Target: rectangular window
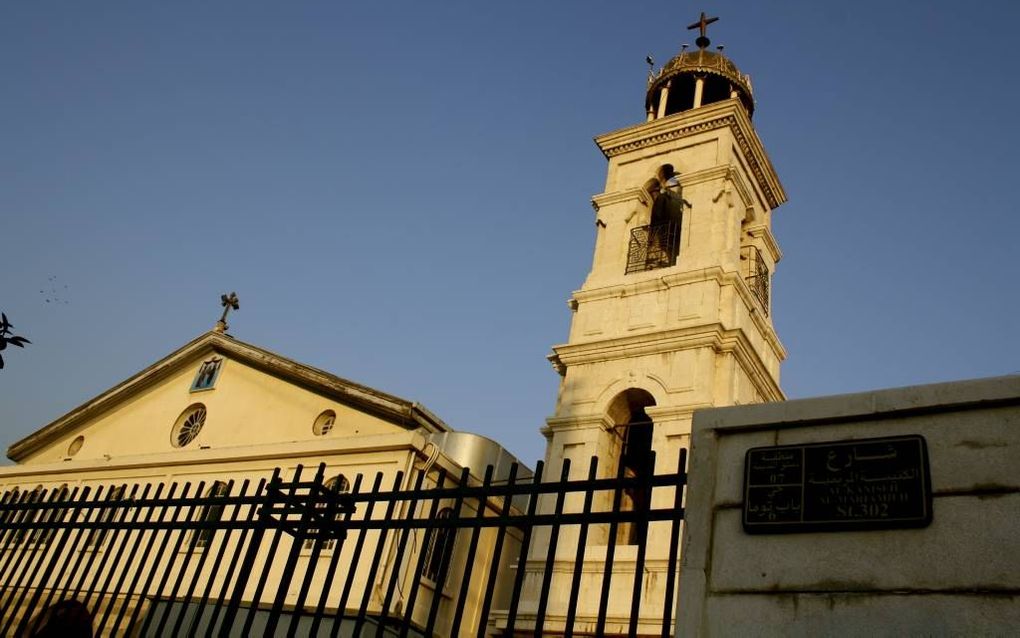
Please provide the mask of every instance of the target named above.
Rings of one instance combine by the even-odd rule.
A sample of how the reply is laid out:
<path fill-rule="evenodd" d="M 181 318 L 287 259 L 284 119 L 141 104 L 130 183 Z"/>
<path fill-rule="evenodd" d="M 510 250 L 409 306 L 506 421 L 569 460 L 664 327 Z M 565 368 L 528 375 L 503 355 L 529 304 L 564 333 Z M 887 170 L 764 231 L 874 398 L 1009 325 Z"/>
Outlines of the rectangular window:
<path fill-rule="evenodd" d="M 439 576 L 445 576 L 444 570 L 448 570 L 454 547 L 454 543 L 457 529 L 450 527 L 437 527 L 429 530 L 423 545 L 423 550 L 426 554 L 424 569 L 424 577 L 435 584 L 437 590 L 442 590 L 444 584 Z M 450 521 L 453 511 L 449 508 L 444 508 L 436 514 L 436 521 Z"/>
<path fill-rule="evenodd" d="M 216 531 L 215 524 L 219 522 L 222 518 L 225 507 L 224 503 L 211 503 L 202 507 L 198 519 L 203 526 L 195 531 L 191 540 L 192 549 L 201 549 L 209 546 Z M 229 487 L 227 483 L 222 481 L 215 481 L 206 494 L 206 498 L 221 498 L 227 496 L 229 492 Z"/>

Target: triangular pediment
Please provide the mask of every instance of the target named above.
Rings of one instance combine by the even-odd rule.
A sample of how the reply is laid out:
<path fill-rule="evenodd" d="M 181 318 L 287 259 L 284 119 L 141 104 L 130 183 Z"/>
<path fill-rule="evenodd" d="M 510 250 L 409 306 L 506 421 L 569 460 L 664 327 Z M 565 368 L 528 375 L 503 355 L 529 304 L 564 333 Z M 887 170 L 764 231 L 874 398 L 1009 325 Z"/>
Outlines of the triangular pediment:
<path fill-rule="evenodd" d="M 172 453 L 187 437 L 180 433 L 202 421 L 196 436 L 182 447 L 215 448 L 297 441 L 324 436 L 342 437 L 383 434 L 420 428 L 430 433 L 450 430 L 442 421 L 418 404 L 305 365 L 215 331 L 207 333 L 9 447 L 7 456 L 18 463 L 54 462 L 69 459 Z"/>

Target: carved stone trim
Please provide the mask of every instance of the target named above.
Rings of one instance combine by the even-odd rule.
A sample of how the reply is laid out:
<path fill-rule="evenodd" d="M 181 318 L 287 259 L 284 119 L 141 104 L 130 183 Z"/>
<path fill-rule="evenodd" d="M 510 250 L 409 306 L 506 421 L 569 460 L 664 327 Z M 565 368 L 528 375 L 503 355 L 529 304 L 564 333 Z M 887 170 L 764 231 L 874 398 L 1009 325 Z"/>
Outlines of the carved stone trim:
<path fill-rule="evenodd" d="M 785 360 L 787 354 L 774 329 L 758 309 L 758 305 L 747 284 L 738 273 L 724 270 L 718 266 L 714 267 L 654 277 L 642 281 L 611 285 L 595 289 L 574 291 L 572 298 L 579 304 L 658 291 L 704 281 L 715 281 L 720 287 L 732 286 L 744 304 L 747 311 L 758 330 L 780 360 Z M 555 347 L 555 352 L 559 353 L 561 348 L 574 346 L 574 343 Z"/>
<path fill-rule="evenodd" d="M 739 171 L 730 166 L 729 175 L 729 180 L 733 183 L 735 191 L 738 195 L 742 205 L 746 209 L 753 209 L 754 198 L 752 194 L 752 189 L 745 181 Z"/>
<path fill-rule="evenodd" d="M 748 161 L 751 170 L 760 186 L 770 208 L 774 209 L 786 201 L 786 196 L 759 141 L 750 139 L 747 130 L 754 134 L 747 115 L 739 116 L 739 100 L 731 99 L 701 109 L 710 109 L 699 113 L 700 108 L 598 137 L 595 141 L 608 159 L 625 153 L 700 133 L 727 127 L 731 129 L 738 146 Z M 691 115 L 703 115 L 712 118 L 668 128 L 662 124 L 675 125 L 685 118 L 692 119 Z"/>
<path fill-rule="evenodd" d="M 569 430 L 598 428 L 603 431 L 611 431 L 614 425 L 607 415 L 603 414 L 588 414 L 586 415 L 578 415 L 558 417 L 556 416 L 546 418 L 547 426 L 553 430 Z"/>
<path fill-rule="evenodd" d="M 565 376 L 566 372 L 566 366 L 562 362 L 557 354 L 555 353 L 551 353 L 546 357 L 552 366 L 555 372 L 561 377 Z"/>
<path fill-rule="evenodd" d="M 666 421 L 675 421 L 689 419 L 693 416 L 694 411 L 707 408 L 716 407 L 711 403 L 701 401 L 696 403 L 675 406 L 671 405 L 661 406 L 658 405 L 645 408 L 646 414 L 656 423 L 660 423 Z M 672 436 L 689 436 L 691 432 L 683 432 L 681 433 L 671 433 Z"/>
<path fill-rule="evenodd" d="M 597 212 L 603 207 L 618 203 L 636 200 L 642 205 L 646 206 L 650 203 L 647 191 L 644 188 L 638 187 L 614 192 L 601 194 L 593 196 L 591 201 L 593 209 Z"/>
<path fill-rule="evenodd" d="M 771 255 L 774 263 L 778 263 L 782 259 L 783 254 L 770 229 L 765 226 L 758 226 L 746 230 L 752 238 L 761 240 Z"/>
<path fill-rule="evenodd" d="M 785 398 L 777 382 L 771 375 L 743 330 L 739 329 L 725 329 L 719 322 L 696 327 L 676 329 L 659 333 L 612 339 L 589 343 L 555 346 L 555 352 L 567 366 L 701 348 L 712 348 L 715 352 L 732 354 L 766 400 L 775 401 Z"/>

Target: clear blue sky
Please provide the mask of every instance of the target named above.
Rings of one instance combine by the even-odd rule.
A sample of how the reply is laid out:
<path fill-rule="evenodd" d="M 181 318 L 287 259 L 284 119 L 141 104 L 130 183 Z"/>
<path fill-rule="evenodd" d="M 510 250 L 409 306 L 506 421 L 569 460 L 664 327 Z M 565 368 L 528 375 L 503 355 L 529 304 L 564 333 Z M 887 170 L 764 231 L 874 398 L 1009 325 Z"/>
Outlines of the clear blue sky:
<path fill-rule="evenodd" d="M 0 307 L 32 345 L 3 355 L 8 366 L 0 372 L 0 446 L 13 442 L 213 327 L 221 291 L 237 290 L 242 308 L 231 321 L 235 337 L 426 405 L 455 427 L 493 436 L 530 463 L 541 456 L 545 443 L 537 431 L 554 407 L 558 378 L 544 358 L 552 344 L 564 342 L 570 315 L 565 303 L 590 266 L 594 222 L 588 199 L 602 189 L 606 163 L 590 138 L 642 120 L 646 53 L 663 62 L 694 37 L 683 29 L 702 10 L 722 17 L 709 34 L 753 80 L 758 102 L 755 123 L 791 199 L 776 212 L 775 233 L 786 255 L 774 278 L 774 319 L 789 354 L 781 379 L 788 396 L 797 397 L 1019 372 L 1020 252 L 1018 88 L 1015 32 L 1020 3 L 1009 2 L 497 2 L 37 2 L 0 5 Z"/>

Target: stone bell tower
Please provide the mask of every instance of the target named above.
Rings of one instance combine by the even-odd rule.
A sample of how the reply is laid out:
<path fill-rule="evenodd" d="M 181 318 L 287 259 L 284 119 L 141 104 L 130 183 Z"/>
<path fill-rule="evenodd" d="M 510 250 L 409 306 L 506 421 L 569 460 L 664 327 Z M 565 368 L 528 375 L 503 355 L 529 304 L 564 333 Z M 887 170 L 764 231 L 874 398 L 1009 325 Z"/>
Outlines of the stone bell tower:
<path fill-rule="evenodd" d="M 600 457 L 600 476 L 614 475 L 622 463 L 629 474 L 647 466 L 650 450 L 657 452 L 656 472 L 675 471 L 679 450 L 688 447 L 693 411 L 706 407 L 783 400 L 778 371 L 786 353 L 773 328 L 770 300 L 773 271 L 782 254 L 771 232 L 772 211 L 786 200 L 786 195 L 751 121 L 755 105 L 750 81 L 720 49 L 710 51 L 702 14 L 696 50 L 684 49 L 649 77 L 643 122 L 596 137 L 595 141 L 609 162 L 604 192 L 593 197 L 596 235 L 592 269 L 568 303 L 573 314 L 568 343 L 555 346 L 549 358 L 561 377 L 555 414 L 547 420 L 547 476 L 558 476 L 564 459 L 572 460 L 571 478 L 584 478 L 591 455 Z M 647 572 L 654 572 L 668 545 L 665 529 L 649 529 Z M 662 611 L 660 603 L 641 607 L 641 627 L 655 633 Z M 626 573 L 628 533 L 624 528 L 617 535 L 617 566 Z M 592 553 L 609 541 L 589 536 Z M 578 609 L 577 623 L 592 617 L 593 609 Z M 629 609 L 610 610 L 624 625 Z M 567 531 L 558 546 L 571 546 Z M 625 495 L 623 508 L 637 506 Z"/>

